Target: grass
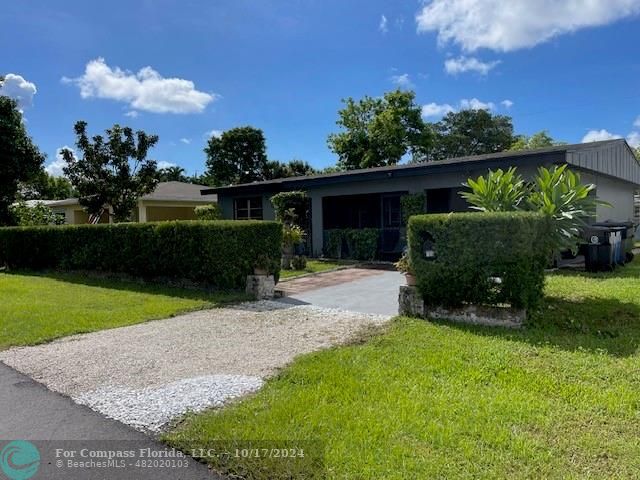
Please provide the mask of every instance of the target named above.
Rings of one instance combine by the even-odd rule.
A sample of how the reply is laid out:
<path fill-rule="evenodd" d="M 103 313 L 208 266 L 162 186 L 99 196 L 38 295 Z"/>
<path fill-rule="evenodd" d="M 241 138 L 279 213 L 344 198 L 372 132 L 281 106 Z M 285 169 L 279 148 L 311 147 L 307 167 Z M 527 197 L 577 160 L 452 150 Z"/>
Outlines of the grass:
<path fill-rule="evenodd" d="M 280 275 L 280 279 L 285 279 L 297 277 L 304 274 L 321 272 L 337 268 L 344 265 L 348 264 L 347 262 L 333 261 L 308 260 L 306 268 L 302 270 L 281 270 Z"/>
<path fill-rule="evenodd" d="M 520 331 L 457 325 L 397 317 L 387 330 L 357 344 L 302 356 L 251 398 L 226 408 L 188 417 L 180 427 L 166 436 L 166 442 L 186 450 L 220 444 L 242 445 L 244 441 L 316 441 L 321 445 L 328 478 L 450 479 L 607 478 L 636 478 L 640 469 L 640 280 L 639 260 L 615 273 L 598 275 L 561 273 L 548 276 L 545 306 L 532 326 Z M 282 462 L 235 459 L 226 464 L 210 459 L 217 468 L 232 473 L 249 469 L 248 478 L 279 478 Z"/>
<path fill-rule="evenodd" d="M 223 302 L 241 299 L 245 296 L 238 293 L 211 293 L 117 280 L 89 278 L 77 274 L 55 273 L 50 274 L 12 273 L 0 273 L 0 350 L 13 346 L 37 344 L 72 334 L 88 332 L 138 323 L 150 320 L 169 317 L 183 312 L 215 306 Z"/>

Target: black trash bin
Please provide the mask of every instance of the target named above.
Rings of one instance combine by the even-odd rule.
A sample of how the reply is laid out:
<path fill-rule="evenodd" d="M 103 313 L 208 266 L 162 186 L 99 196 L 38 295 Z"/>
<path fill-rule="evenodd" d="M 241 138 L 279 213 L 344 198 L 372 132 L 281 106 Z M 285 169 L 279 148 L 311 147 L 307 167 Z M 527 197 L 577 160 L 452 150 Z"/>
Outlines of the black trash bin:
<path fill-rule="evenodd" d="M 590 272 L 609 271 L 614 269 L 616 262 L 614 244 L 616 234 L 610 227 L 590 226 L 584 229 L 584 235 L 587 243 L 584 248 L 585 262 L 585 269 Z"/>
<path fill-rule="evenodd" d="M 619 229 L 622 237 L 622 247 L 624 259 L 624 262 L 630 262 L 634 257 L 633 251 L 635 242 L 635 237 L 636 225 L 632 222 L 617 222 L 607 221 L 593 224 L 593 226 L 604 227 L 613 227 Z"/>

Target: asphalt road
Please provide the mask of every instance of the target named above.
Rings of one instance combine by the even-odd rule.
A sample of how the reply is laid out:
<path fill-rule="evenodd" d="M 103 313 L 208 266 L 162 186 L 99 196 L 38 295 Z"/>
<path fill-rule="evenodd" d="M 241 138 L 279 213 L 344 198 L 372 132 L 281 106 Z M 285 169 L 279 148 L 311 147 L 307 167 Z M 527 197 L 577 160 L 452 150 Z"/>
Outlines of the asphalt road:
<path fill-rule="evenodd" d="M 68 398 L 53 392 L 31 379 L 0 363 L 0 450 L 15 440 L 27 440 L 33 443 L 40 452 L 40 465 L 33 479 L 79 479 L 130 480 L 134 479 L 183 480 L 220 479 L 224 478 L 210 472 L 208 468 L 188 457 L 176 459 L 176 452 L 149 437 L 118 422 L 104 417 L 86 407 L 75 404 Z M 82 448 L 86 456 L 98 451 L 136 451 L 135 460 L 122 466 L 91 467 L 69 464 L 68 461 L 88 461 L 92 458 L 82 457 Z M 73 459 L 55 455 L 55 448 L 76 453 Z M 175 462 L 165 461 L 161 468 L 162 462 L 150 462 L 161 455 Z M 4 478 L 2 472 L 3 460 L 0 456 L 0 478 Z M 140 449 L 148 453 L 146 458 L 141 458 Z M 55 465 L 58 460 L 63 461 L 62 468 Z M 142 459 L 148 460 L 135 465 L 135 461 Z M 100 461 L 100 457 L 94 457 L 93 461 Z"/>

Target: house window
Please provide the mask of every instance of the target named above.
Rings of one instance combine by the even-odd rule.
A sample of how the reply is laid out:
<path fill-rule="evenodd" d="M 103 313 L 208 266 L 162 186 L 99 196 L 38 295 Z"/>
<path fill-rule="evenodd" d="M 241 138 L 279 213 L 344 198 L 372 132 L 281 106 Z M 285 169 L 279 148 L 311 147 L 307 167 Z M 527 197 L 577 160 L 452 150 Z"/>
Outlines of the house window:
<path fill-rule="evenodd" d="M 234 199 L 234 218 L 237 220 L 263 220 L 262 197 L 249 197 L 251 198 Z"/>

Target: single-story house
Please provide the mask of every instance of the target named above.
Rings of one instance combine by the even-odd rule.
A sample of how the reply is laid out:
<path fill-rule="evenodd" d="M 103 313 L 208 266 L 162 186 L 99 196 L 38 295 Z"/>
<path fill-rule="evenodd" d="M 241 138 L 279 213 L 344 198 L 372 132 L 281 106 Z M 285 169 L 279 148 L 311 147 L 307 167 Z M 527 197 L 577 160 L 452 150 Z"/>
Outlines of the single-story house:
<path fill-rule="evenodd" d="M 176 181 L 160 182 L 153 192 L 143 196 L 138 200 L 138 204 L 132 213 L 132 220 L 138 222 L 177 220 L 191 220 L 196 219 L 195 212 L 195 207 L 214 203 L 218 200 L 215 194 L 202 195 L 201 191 L 209 187 Z M 63 200 L 48 202 L 48 206 L 57 214 L 64 215 L 66 224 L 84 224 L 89 222 L 89 216 L 80 204 L 76 197 Z M 106 211 L 98 223 L 109 223 L 112 219 Z"/>
<path fill-rule="evenodd" d="M 311 250 L 314 255 L 322 254 L 327 230 L 346 228 L 376 228 L 380 230 L 380 254 L 392 256 L 402 250 L 404 233 L 400 201 L 401 196 L 410 193 L 425 193 L 427 213 L 466 211 L 470 207 L 458 194 L 465 188 L 461 185 L 470 177 L 474 178 L 484 174 L 490 169 L 516 167 L 526 180 L 533 179 L 538 167 L 568 164 L 571 169 L 581 174 L 583 182 L 595 183 L 597 197 L 610 203 L 613 207 L 598 206 L 596 220 L 635 221 L 634 196 L 640 188 L 640 163 L 624 139 L 560 146 L 526 151 L 506 152 L 449 159 L 425 163 L 416 163 L 266 181 L 204 189 L 202 195 L 217 195 L 224 219 L 274 219 L 274 211 L 269 199 L 277 192 L 299 190 L 307 191 L 311 205 Z"/>

